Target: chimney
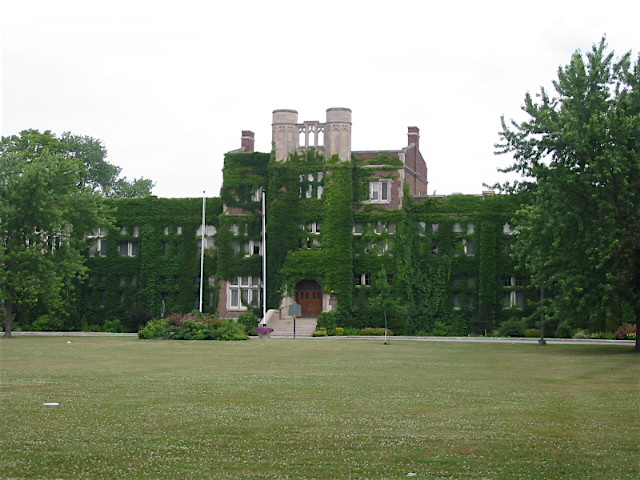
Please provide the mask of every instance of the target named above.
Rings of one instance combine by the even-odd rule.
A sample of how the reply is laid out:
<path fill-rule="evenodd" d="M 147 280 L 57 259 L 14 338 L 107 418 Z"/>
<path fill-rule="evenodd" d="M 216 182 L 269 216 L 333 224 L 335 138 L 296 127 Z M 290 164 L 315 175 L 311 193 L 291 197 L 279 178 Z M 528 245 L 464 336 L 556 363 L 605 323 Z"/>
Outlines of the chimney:
<path fill-rule="evenodd" d="M 419 151 L 419 128 L 417 127 L 408 127 L 408 146 L 414 144 L 415 146 L 416 151 Z"/>
<path fill-rule="evenodd" d="M 241 147 L 240 151 L 245 152 L 254 152 L 254 143 L 255 141 L 254 136 L 254 132 L 246 130 L 242 131 L 241 143 Z"/>

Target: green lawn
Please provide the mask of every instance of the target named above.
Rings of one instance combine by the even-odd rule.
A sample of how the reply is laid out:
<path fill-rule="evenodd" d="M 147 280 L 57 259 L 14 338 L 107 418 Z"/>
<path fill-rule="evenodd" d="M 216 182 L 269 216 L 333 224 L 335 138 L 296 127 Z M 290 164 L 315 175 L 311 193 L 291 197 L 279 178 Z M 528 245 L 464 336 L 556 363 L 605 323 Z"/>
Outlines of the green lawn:
<path fill-rule="evenodd" d="M 254 339 L 244 342 L 141 341 L 130 337 L 20 337 L 0 341 L 2 387 L 0 437 L 0 477 L 7 478 L 75 479 L 126 478 L 162 479 L 241 478 L 405 479 L 410 472 L 427 479 L 640 479 L 639 443 L 640 357 L 619 346 L 493 344 L 395 341 L 386 347 L 381 340 L 311 339 Z M 59 407 L 44 407 L 43 402 L 59 402 Z"/>

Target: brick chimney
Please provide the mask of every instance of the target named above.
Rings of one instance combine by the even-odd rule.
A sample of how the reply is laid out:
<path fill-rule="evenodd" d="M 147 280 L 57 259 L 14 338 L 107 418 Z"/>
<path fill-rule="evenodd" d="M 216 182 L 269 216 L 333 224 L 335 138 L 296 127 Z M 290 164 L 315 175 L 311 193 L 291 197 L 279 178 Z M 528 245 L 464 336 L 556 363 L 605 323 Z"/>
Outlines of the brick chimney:
<path fill-rule="evenodd" d="M 408 127 L 408 145 L 414 144 L 415 146 L 416 151 L 419 151 L 419 128 L 417 127 Z"/>
<path fill-rule="evenodd" d="M 255 141 L 254 136 L 254 132 L 246 130 L 242 131 L 241 143 L 241 147 L 240 151 L 245 152 L 254 152 L 254 143 Z"/>

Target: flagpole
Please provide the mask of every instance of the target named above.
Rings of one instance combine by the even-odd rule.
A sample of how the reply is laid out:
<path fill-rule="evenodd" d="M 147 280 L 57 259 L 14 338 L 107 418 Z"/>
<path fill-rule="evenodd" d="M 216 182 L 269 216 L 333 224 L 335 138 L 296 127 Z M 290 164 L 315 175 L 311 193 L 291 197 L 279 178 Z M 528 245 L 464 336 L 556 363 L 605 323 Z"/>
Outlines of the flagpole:
<path fill-rule="evenodd" d="M 266 290 L 267 283 L 266 268 L 266 251 L 267 253 L 266 244 L 266 195 L 264 191 L 262 193 L 262 262 L 263 282 L 262 280 L 263 292 L 262 306 L 263 314 L 263 322 L 265 321 L 266 315 L 266 307 L 267 303 Z"/>
<path fill-rule="evenodd" d="M 202 208 L 201 240 L 200 265 L 200 282 L 199 305 L 199 310 L 201 314 L 203 310 L 203 296 L 204 274 L 204 251 L 205 247 L 204 243 L 205 239 L 205 210 L 206 202 L 205 191 L 203 191 Z"/>

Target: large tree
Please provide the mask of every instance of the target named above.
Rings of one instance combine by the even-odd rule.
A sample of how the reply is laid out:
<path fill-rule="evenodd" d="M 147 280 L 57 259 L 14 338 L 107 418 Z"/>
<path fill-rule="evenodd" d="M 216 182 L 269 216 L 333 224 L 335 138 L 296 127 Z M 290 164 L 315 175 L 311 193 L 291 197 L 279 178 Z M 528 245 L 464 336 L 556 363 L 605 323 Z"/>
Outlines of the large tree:
<path fill-rule="evenodd" d="M 97 227 L 108 224 L 108 213 L 101 195 L 86 183 L 86 169 L 82 159 L 68 153 L 56 138 L 47 132 L 27 131 L 18 136 L 3 138 L 0 142 L 0 297 L 4 310 L 5 336 L 11 336 L 13 313 L 27 310 L 37 303 L 53 313 L 64 315 L 76 279 L 83 277 L 86 273 L 82 251 L 85 235 Z"/>
<path fill-rule="evenodd" d="M 504 171 L 518 172 L 524 178 L 519 182 L 505 186 L 523 194 L 526 206 L 517 214 L 518 237 L 514 248 L 515 254 L 531 271 L 534 284 L 545 287 L 554 294 L 545 303 L 546 314 L 571 321 L 576 325 L 599 325 L 604 320 L 621 316 L 626 309 L 634 312 L 636 323 L 640 324 L 640 75 L 640 56 L 634 62 L 630 52 L 618 59 L 608 50 L 604 39 L 585 54 L 575 52 L 568 65 L 559 67 L 551 95 L 543 87 L 536 97 L 527 94 L 522 109 L 528 117 L 520 122 L 502 120 L 501 143 L 497 145 L 498 153 L 512 153 L 515 162 Z M 640 340 L 634 349 L 640 352 Z"/>
<path fill-rule="evenodd" d="M 2 138 L 3 150 L 9 149 L 27 155 L 34 155 L 46 149 L 51 154 L 58 154 L 79 160 L 83 167 L 79 176 L 79 185 L 107 197 L 114 198 L 135 198 L 150 195 L 154 185 L 151 180 L 144 178 L 129 180 L 125 177 L 121 177 L 121 168 L 106 161 L 107 151 L 102 142 L 89 136 L 77 135 L 66 132 L 59 137 L 49 131 L 41 132 L 32 129 L 19 132 L 21 134 Z"/>

